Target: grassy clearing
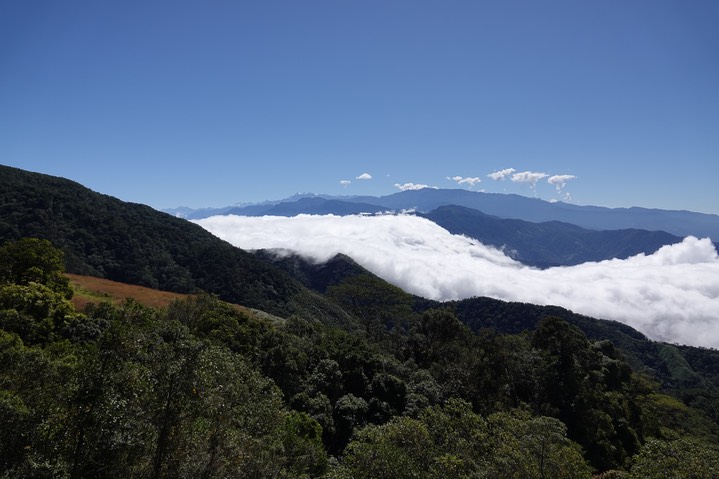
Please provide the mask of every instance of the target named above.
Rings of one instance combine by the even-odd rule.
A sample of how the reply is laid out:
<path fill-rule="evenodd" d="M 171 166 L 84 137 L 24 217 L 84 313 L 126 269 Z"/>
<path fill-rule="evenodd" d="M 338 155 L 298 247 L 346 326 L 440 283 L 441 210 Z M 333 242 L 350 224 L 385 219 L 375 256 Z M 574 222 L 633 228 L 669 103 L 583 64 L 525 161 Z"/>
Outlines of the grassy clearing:
<path fill-rule="evenodd" d="M 146 306 L 160 308 L 168 306 L 174 300 L 187 298 L 193 295 L 163 291 L 141 286 L 127 284 L 100 278 L 66 273 L 74 290 L 72 301 L 77 310 L 82 310 L 87 303 L 107 302 L 120 303 L 129 297 Z M 243 306 L 231 304 L 238 310 L 252 316 L 260 316 L 268 314 L 257 310 L 251 310 Z"/>
<path fill-rule="evenodd" d="M 87 303 L 108 302 L 120 303 L 127 298 L 131 298 L 146 306 L 155 307 L 165 307 L 173 300 L 186 298 L 190 295 L 157 290 L 145 287 L 122 283 L 95 277 L 77 275 L 66 273 L 74 289 L 74 295 L 72 300 L 78 310 L 83 308 Z"/>

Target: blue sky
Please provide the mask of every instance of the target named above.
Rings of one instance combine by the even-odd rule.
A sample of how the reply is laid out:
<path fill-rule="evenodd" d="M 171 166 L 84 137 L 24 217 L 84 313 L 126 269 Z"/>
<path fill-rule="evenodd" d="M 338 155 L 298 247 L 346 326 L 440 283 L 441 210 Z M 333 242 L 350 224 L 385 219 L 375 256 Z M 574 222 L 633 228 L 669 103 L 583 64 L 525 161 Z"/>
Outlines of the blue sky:
<path fill-rule="evenodd" d="M 719 1 L 420 1 L 193 1 L 11 1 L 0 2 L 0 163 L 73 179 L 97 191 L 160 208 L 179 206 L 218 206 L 286 197 L 296 192 L 387 195 L 407 184 L 467 188 L 610 206 L 642 206 L 719 213 Z M 555 175 L 573 175 L 560 190 L 546 180 Z M 489 173 L 514 168 L 504 181 L 491 180 Z M 481 179 L 458 184 L 454 177 Z"/>

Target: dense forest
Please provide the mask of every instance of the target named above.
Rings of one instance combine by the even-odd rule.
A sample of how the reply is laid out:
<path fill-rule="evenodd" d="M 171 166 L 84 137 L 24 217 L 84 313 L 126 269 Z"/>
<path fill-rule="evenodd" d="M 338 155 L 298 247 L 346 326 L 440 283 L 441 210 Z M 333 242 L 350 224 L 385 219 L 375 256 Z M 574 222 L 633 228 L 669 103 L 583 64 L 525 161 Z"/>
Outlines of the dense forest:
<path fill-rule="evenodd" d="M 63 272 L 63 255 L 46 240 L 22 239 L 0 247 L 0 413 L 0 469 L 5 477 L 143 477 L 160 478 L 195 477 L 428 477 L 589 477 L 598 472 L 607 477 L 664 477 L 668 469 L 674 477 L 715 477 L 719 472 L 718 426 L 705 414 L 658 390 L 658 384 L 633 371 L 610 341 L 590 341 L 582 331 L 557 317 L 546 316 L 531 333 L 501 334 L 485 329 L 475 334 L 448 309 L 432 309 L 407 319 L 407 323 L 362 334 L 295 316 L 275 321 L 258 318 L 204 293 L 157 310 L 133 302 L 92 304 L 77 312 L 69 301 L 73 292 Z"/>
<path fill-rule="evenodd" d="M 182 293 L 209 291 L 230 302 L 243 304 L 283 316 L 294 314 L 321 316 L 334 322 L 348 319 L 320 296 L 311 293 L 292 278 L 250 254 L 215 237 L 197 225 L 159 212 L 145 205 L 123 202 L 115 198 L 94 192 L 77 183 L 61 178 L 38 174 L 0 165 L 0 241 L 30 237 L 45 238 L 64 251 L 68 272 L 102 277 L 118 281 Z"/>
<path fill-rule="evenodd" d="M 217 477 L 442 478 L 719 477 L 719 351 L 653 342 L 626 325 L 580 316 L 563 309 L 477 298 L 441 304 L 412 296 L 369 273 L 345 256 L 320 265 L 269 252 L 247 253 L 224 243 L 195 225 L 140 205 L 124 203 L 65 180 L 0 166 L 0 432 L 0 478 L 213 478 Z M 159 309 L 128 300 L 117 304 L 103 300 L 76 311 L 65 270 L 196 295 Z M 259 315 L 232 302 L 271 313 Z"/>

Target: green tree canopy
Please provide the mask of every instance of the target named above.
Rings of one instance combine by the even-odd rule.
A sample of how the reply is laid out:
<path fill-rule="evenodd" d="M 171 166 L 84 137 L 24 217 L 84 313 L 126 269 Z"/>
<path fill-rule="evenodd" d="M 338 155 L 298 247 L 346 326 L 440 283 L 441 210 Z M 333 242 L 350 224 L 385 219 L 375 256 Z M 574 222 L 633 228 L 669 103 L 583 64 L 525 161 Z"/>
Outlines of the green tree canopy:
<path fill-rule="evenodd" d="M 631 479 L 663 479 L 669 477 L 676 479 L 715 479 L 719 477 L 719 448 L 716 444 L 712 444 L 687 437 L 683 437 L 675 440 L 667 440 L 649 439 L 637 456 L 631 470 Z"/>
<path fill-rule="evenodd" d="M 0 246 L 0 328 L 17 333 L 26 342 L 31 344 L 47 342 L 76 316 L 74 309 L 69 300 L 73 295 L 68 278 L 64 276 L 63 254 L 48 241 L 34 238 L 24 238 L 13 242 L 8 242 Z"/>
<path fill-rule="evenodd" d="M 9 284 L 27 285 L 31 283 L 43 284 L 67 299 L 72 298 L 72 291 L 68 278 L 63 275 L 65 269 L 62 251 L 56 248 L 47 240 L 35 238 L 23 238 L 16 241 L 7 242 L 0 246 L 0 283 Z"/>
<path fill-rule="evenodd" d="M 557 419 L 546 417 L 533 417 L 528 413 L 519 411 L 492 414 L 486 419 L 473 412 L 469 403 L 452 399 L 447 405 L 428 408 L 419 418 L 397 417 L 382 426 L 370 425 L 360 430 L 347 447 L 341 465 L 332 472 L 333 477 L 374 478 L 378 477 L 444 479 L 477 477 L 502 479 L 587 478 L 591 477 L 591 468 L 583 458 L 579 445 L 567 439 L 565 426 Z"/>

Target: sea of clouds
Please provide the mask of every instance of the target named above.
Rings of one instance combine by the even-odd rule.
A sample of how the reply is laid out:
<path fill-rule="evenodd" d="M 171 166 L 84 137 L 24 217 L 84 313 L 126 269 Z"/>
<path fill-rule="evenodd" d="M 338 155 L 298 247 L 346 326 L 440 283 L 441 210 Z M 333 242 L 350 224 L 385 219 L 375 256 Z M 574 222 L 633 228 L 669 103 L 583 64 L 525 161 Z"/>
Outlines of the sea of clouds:
<path fill-rule="evenodd" d="M 293 251 L 321 263 L 339 253 L 344 253 L 375 274 L 411 293 L 437 300 L 449 300 L 480 296 L 546 305 L 559 305 L 581 314 L 624 322 L 656 340 L 715 348 L 719 347 L 719 258 L 711 240 L 686 237 L 682 243 L 663 247 L 652 255 L 639 255 L 623 260 L 610 260 L 542 270 L 528 267 L 511 259 L 499 250 L 464 236 L 454 235 L 429 220 L 408 214 L 371 216 L 302 215 L 294 217 L 259 217 L 217 216 L 195 221 L 217 236 L 243 249 L 281 249 Z"/>

